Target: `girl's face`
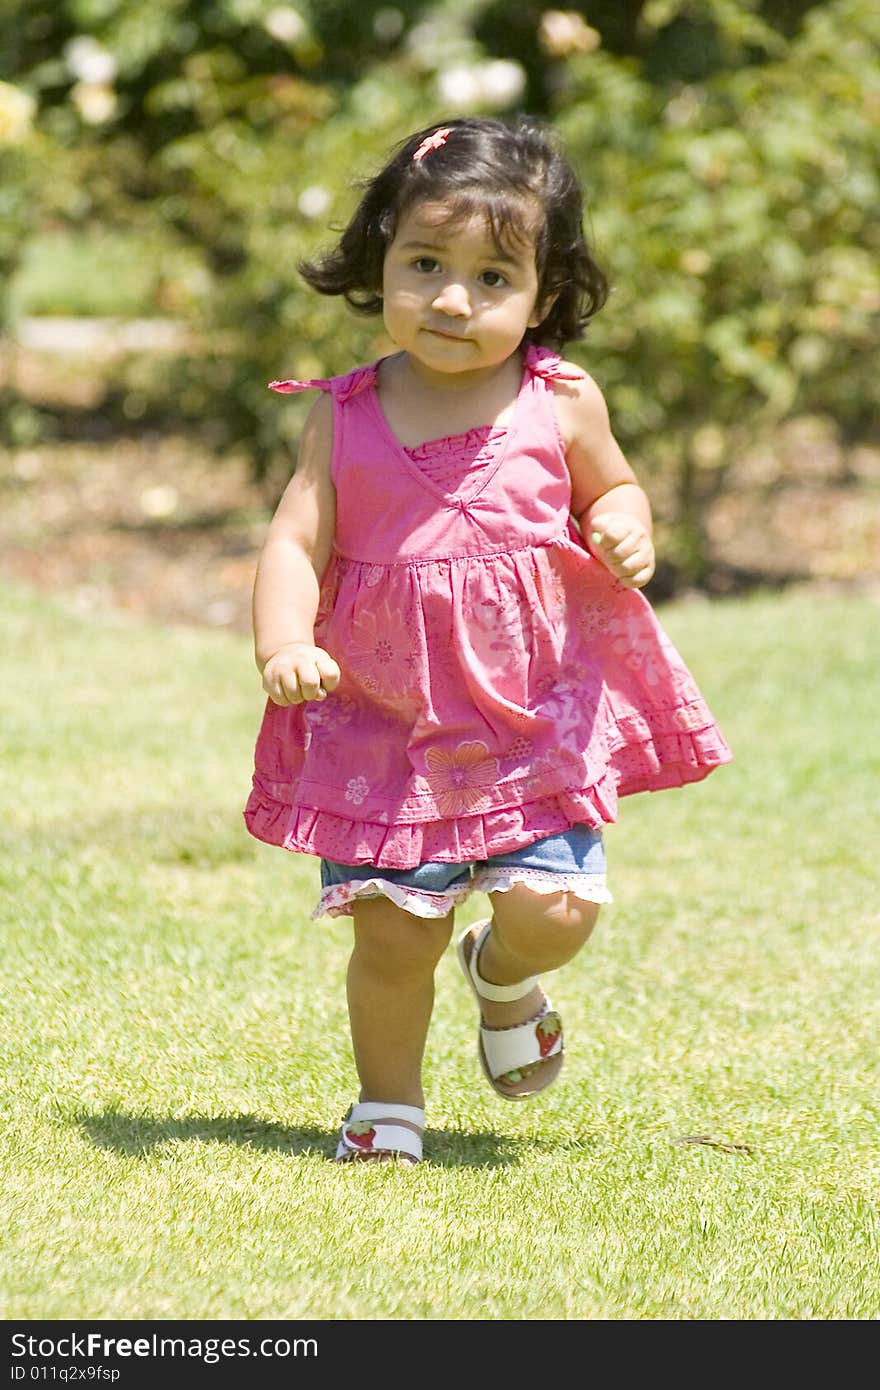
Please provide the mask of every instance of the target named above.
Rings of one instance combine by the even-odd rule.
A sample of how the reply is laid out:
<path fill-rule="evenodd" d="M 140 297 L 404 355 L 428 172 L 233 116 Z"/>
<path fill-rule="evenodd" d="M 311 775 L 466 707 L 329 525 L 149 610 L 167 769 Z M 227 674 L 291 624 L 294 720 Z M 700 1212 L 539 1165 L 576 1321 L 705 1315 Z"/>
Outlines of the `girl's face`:
<path fill-rule="evenodd" d="M 383 313 L 386 330 L 397 346 L 408 354 L 413 368 L 427 382 L 441 386 L 474 385 L 487 378 L 517 350 L 527 329 L 538 325 L 544 317 L 538 306 L 538 281 L 533 233 L 513 240 L 499 251 L 486 218 L 476 213 L 452 219 L 443 204 L 426 202 L 412 206 L 401 218 L 385 256 L 383 272 Z"/>

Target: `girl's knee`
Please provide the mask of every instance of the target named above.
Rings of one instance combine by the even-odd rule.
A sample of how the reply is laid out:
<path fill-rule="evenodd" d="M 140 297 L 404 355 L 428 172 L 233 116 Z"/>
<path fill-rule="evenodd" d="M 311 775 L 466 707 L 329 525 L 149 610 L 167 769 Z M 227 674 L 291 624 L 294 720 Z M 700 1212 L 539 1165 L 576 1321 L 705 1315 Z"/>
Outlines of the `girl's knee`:
<path fill-rule="evenodd" d="M 436 966 L 448 946 L 452 930 L 453 913 L 441 918 L 422 918 L 408 912 L 384 898 L 358 900 L 353 906 L 355 949 L 378 965 L 389 963 L 397 972 L 404 968 L 422 969 Z"/>
<path fill-rule="evenodd" d="M 588 939 L 598 919 L 599 905 L 579 898 L 572 893 L 564 891 L 552 894 L 540 894 L 520 883 L 506 892 L 491 895 L 494 912 L 493 930 L 510 953 L 525 961 L 544 954 L 547 937 L 552 937 L 555 947 L 572 956 Z"/>

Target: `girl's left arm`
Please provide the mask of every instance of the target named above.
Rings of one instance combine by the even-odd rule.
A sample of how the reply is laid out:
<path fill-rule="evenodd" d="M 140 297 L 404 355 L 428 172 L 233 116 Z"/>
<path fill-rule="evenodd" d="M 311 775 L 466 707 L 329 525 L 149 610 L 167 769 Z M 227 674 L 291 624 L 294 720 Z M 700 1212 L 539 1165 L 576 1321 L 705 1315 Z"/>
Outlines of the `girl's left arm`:
<path fill-rule="evenodd" d="M 655 563 L 650 502 L 612 433 L 607 407 L 601 391 L 591 377 L 555 384 L 557 415 L 566 448 L 566 458 L 572 482 L 572 511 L 592 552 L 626 588 L 642 588 L 654 575 Z"/>

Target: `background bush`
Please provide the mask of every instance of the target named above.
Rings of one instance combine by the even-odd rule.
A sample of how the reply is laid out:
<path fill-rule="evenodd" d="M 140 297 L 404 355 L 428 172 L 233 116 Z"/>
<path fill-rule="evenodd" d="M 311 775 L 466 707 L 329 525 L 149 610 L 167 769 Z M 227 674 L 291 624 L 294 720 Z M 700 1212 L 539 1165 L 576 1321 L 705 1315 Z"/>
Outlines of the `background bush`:
<path fill-rule="evenodd" d="M 245 447 L 259 475 L 284 476 L 307 402 L 279 403 L 264 387 L 276 375 L 330 375 L 388 349 L 378 320 L 357 319 L 338 302 L 316 296 L 298 277 L 296 263 L 328 243 L 355 203 L 354 179 L 372 173 L 395 142 L 421 124 L 459 114 L 527 109 L 555 123 L 584 182 L 596 248 L 614 287 L 609 304 L 571 355 L 594 373 L 606 392 L 618 436 L 664 501 L 675 527 L 680 564 L 698 578 L 706 561 L 702 522 L 707 502 L 724 487 L 730 460 L 782 417 L 801 411 L 827 411 L 854 438 L 866 437 L 876 416 L 877 227 L 870 214 L 880 201 L 876 160 L 880 13 L 872 0 L 694 0 L 600 1 L 559 9 L 530 0 L 446 0 L 445 4 L 240 0 L 7 0 L 0 53 L 0 115 L 23 101 L 34 108 L 24 127 L 7 117 L 2 155 L 3 267 L 9 284 L 17 255 L 37 230 L 130 243 L 132 282 L 141 285 L 149 312 L 179 317 L 194 328 L 201 350 L 141 373 L 137 388 L 207 432 L 216 447 Z"/>

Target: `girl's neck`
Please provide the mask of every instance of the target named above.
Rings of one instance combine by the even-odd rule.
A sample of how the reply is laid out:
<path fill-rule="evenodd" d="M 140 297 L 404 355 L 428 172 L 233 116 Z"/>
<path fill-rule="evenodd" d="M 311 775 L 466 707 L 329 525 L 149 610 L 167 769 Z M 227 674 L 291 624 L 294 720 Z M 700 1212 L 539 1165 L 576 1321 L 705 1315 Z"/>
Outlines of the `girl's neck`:
<path fill-rule="evenodd" d="M 517 353 L 477 381 L 465 381 L 459 375 L 438 386 L 425 380 L 403 352 L 384 360 L 380 367 L 377 384 L 378 397 L 389 424 L 403 447 L 414 447 L 427 441 L 460 433 L 483 426 L 504 425 L 511 414 L 519 392 L 523 369 L 521 354 Z"/>
<path fill-rule="evenodd" d="M 521 357 L 518 353 L 498 364 L 473 371 L 449 374 L 433 371 L 424 367 L 408 353 L 402 351 L 398 356 L 401 372 L 407 377 L 410 388 L 437 392 L 447 398 L 454 394 L 459 396 L 474 395 L 491 386 L 499 377 L 503 377 L 510 372 L 511 362 L 515 362 L 518 373 L 521 366 Z"/>

